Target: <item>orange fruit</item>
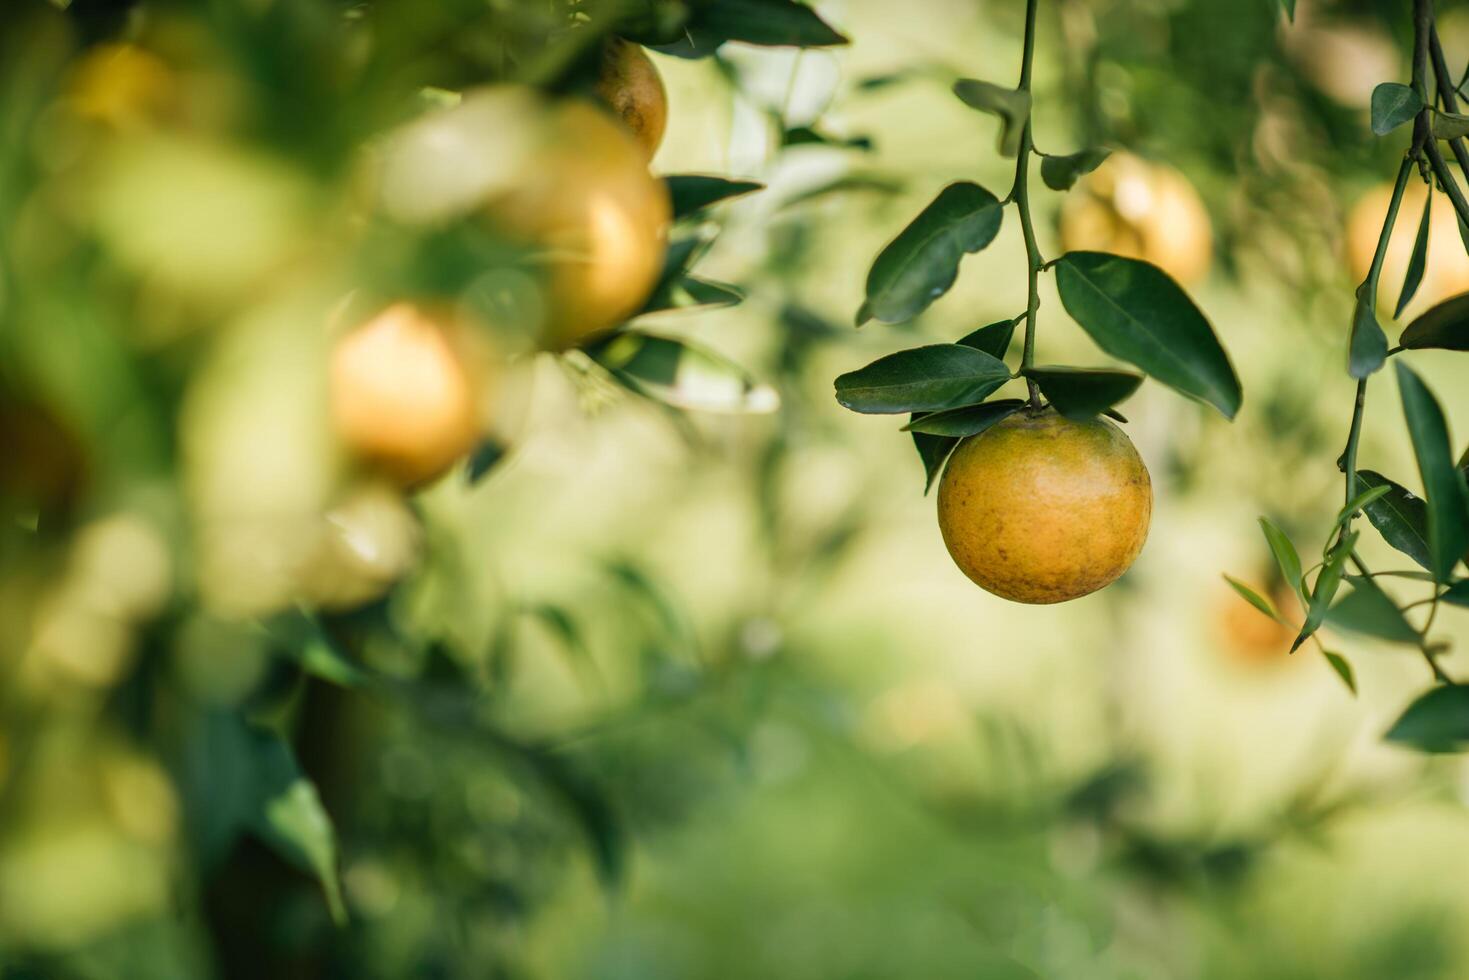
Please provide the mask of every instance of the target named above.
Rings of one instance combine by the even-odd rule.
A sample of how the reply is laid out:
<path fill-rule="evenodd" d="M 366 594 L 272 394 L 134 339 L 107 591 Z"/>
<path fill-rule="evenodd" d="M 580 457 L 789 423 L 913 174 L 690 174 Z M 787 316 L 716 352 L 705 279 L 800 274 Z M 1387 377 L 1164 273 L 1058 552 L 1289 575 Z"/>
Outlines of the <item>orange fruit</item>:
<path fill-rule="evenodd" d="M 407 487 L 420 484 L 438 477 L 474 446 L 481 430 L 478 408 L 481 380 L 473 372 L 454 322 L 410 303 L 396 303 L 339 338 L 331 352 L 329 367 L 330 410 L 338 436 L 355 454 Z"/>
<path fill-rule="evenodd" d="M 1060 236 L 1063 249 L 1108 252 L 1153 263 L 1183 285 L 1197 284 L 1206 277 L 1212 262 L 1212 227 L 1208 213 L 1192 184 L 1178 170 L 1125 153 L 1115 153 L 1066 195 L 1060 215 Z"/>
<path fill-rule="evenodd" d="M 666 90 L 658 70 L 641 46 L 616 38 L 605 49 L 596 89 L 597 94 L 620 118 L 644 149 L 646 158 L 651 160 L 661 143 L 666 128 L 668 109 Z"/>
<path fill-rule="evenodd" d="M 1226 650 L 1242 662 L 1263 663 L 1285 657 L 1298 631 L 1268 617 L 1228 586 L 1222 586 L 1214 603 L 1213 622 L 1216 634 L 1223 640 Z M 1270 593 L 1274 606 L 1287 619 L 1301 616 L 1300 604 L 1287 585 L 1281 583 Z"/>
<path fill-rule="evenodd" d="M 1147 537 L 1152 508 L 1151 482 L 1147 469 L 1129 439 L 1116 425 L 1102 418 L 1072 421 L 1047 408 L 1037 412 L 1022 410 L 959 445 L 948 462 L 938 491 L 938 521 L 944 541 L 958 568 L 983 589 L 1004 598 L 1028 604 L 1056 603 L 1087 595 L 1117 580 L 1137 558 Z"/>

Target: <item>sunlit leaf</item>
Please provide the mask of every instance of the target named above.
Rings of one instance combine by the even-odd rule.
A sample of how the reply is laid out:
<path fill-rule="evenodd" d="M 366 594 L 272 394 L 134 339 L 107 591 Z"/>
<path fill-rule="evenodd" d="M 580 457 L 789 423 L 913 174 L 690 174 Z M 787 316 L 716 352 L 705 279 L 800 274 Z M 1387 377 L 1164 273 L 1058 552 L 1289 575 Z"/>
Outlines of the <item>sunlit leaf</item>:
<path fill-rule="evenodd" d="M 1287 535 L 1267 518 L 1261 516 L 1259 523 L 1265 536 L 1267 543 L 1286 582 L 1298 593 L 1302 592 L 1303 567 L 1296 549 Z"/>
<path fill-rule="evenodd" d="M 1087 149 L 1074 154 L 1063 156 L 1047 156 L 1042 159 L 1040 171 L 1043 181 L 1049 187 L 1058 191 L 1069 190 L 1079 178 L 1093 171 L 1107 159 L 1111 151 L 1104 149 Z"/>
<path fill-rule="evenodd" d="M 1283 620 L 1268 600 L 1242 582 L 1226 574 L 1224 578 L 1231 588 L 1251 605 L 1266 616 L 1278 622 Z"/>
<path fill-rule="evenodd" d="M 888 355 L 859 370 L 841 375 L 835 381 L 837 399 L 845 408 L 868 414 L 895 414 L 915 412 L 933 412 L 979 403 L 1011 378 L 1009 370 L 999 359 L 973 348 L 955 344 L 919 347 Z"/>
<path fill-rule="evenodd" d="M 1057 411 L 1068 418 L 1079 420 L 1089 419 L 1131 396 L 1142 382 L 1142 376 L 1127 371 L 1050 366 L 1029 368 L 1025 375 L 1036 382 L 1041 391 Z"/>
<path fill-rule="evenodd" d="M 859 325 L 873 318 L 890 323 L 906 321 L 926 309 L 955 283 L 962 255 L 980 251 L 994 240 L 1002 222 L 1002 207 L 993 194 L 976 184 L 963 182 L 948 185 L 877 257 L 866 280 L 866 298 L 856 318 Z"/>
<path fill-rule="evenodd" d="M 1445 418 L 1435 397 L 1414 372 L 1400 361 L 1396 367 L 1403 407 L 1427 499 L 1427 534 L 1432 561 L 1430 569 L 1441 582 L 1449 579 L 1450 573 L 1469 547 L 1469 493 L 1466 489 L 1464 474 L 1454 465 Z"/>
<path fill-rule="evenodd" d="M 1405 744 L 1426 752 L 1458 752 L 1469 746 L 1469 688 L 1457 685 L 1444 685 L 1432 689 L 1414 700 L 1383 737 L 1389 741 Z"/>
<path fill-rule="evenodd" d="M 756 381 L 742 368 L 721 356 L 676 339 L 631 331 L 626 331 L 596 341 L 585 348 L 587 354 L 609 371 L 618 381 L 641 394 L 677 408 L 724 413 L 765 413 L 779 408 L 779 397 L 773 389 Z"/>
<path fill-rule="evenodd" d="M 1021 399 L 1007 399 L 935 413 L 925 413 L 921 417 L 917 416 L 904 427 L 905 431 L 958 438 L 963 438 L 979 434 L 1023 407 L 1024 403 Z"/>
<path fill-rule="evenodd" d="M 1212 405 L 1228 418 L 1235 416 L 1242 398 L 1239 379 L 1206 318 L 1185 293 L 1166 273 L 1149 263 L 1098 252 L 1070 252 L 1056 261 L 1058 289 L 1067 312 L 1082 326 L 1102 350 L 1141 369 L 1145 374 L 1185 394 Z"/>
<path fill-rule="evenodd" d="M 1383 496 L 1365 504 L 1364 508 L 1369 520 L 1388 544 L 1427 569 L 1433 567 L 1427 536 L 1427 508 L 1423 500 L 1382 475 L 1371 470 L 1362 470 L 1357 473 L 1358 482 L 1369 488 L 1386 487 L 1387 491 Z"/>
<path fill-rule="evenodd" d="M 1409 349 L 1440 349 L 1460 351 L 1469 351 L 1469 293 L 1464 293 L 1438 304 L 1414 319 L 1404 330 L 1399 341 L 1402 346 Z"/>
<path fill-rule="evenodd" d="M 1424 107 L 1423 101 L 1415 89 L 1409 86 L 1392 82 L 1384 82 L 1377 85 L 1371 96 L 1371 128 L 1375 135 L 1382 136 L 1414 118 Z"/>

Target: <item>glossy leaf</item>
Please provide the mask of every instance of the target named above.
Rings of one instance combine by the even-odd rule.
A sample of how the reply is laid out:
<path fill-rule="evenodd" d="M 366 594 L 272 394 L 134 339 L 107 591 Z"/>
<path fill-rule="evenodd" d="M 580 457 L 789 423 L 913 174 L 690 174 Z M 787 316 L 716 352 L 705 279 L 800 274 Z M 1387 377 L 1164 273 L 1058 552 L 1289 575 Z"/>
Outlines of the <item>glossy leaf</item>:
<path fill-rule="evenodd" d="M 1358 576 L 1350 579 L 1352 591 L 1330 608 L 1324 621 L 1334 627 L 1392 642 L 1417 645 L 1419 638 L 1418 633 L 1406 619 L 1396 604 L 1371 578 Z"/>
<path fill-rule="evenodd" d="M 920 432 L 912 432 L 913 440 L 925 470 L 925 495 L 929 492 L 947 460 L 959 443 L 960 438 L 933 435 Z M 924 413 L 915 413 L 913 421 L 919 420 Z"/>
<path fill-rule="evenodd" d="M 254 764 L 258 803 L 251 825 L 254 833 L 290 862 L 315 876 L 322 886 L 333 920 L 340 925 L 347 920 L 338 877 L 335 832 L 314 785 L 301 772 L 289 745 L 277 736 L 256 732 Z"/>
<path fill-rule="evenodd" d="M 953 91 L 959 99 L 972 108 L 998 116 L 1002 123 L 999 140 L 999 151 L 1003 156 L 1014 157 L 1018 152 L 1023 129 L 1029 118 L 1032 100 L 1029 92 L 972 79 L 961 79 L 954 84 Z"/>
<path fill-rule="evenodd" d="M 1432 562 L 1430 569 L 1439 581 L 1447 581 L 1454 567 L 1469 547 L 1469 494 L 1466 490 L 1464 474 L 1455 467 L 1451 453 L 1446 421 L 1437 401 L 1418 376 L 1402 362 L 1396 364 L 1402 403 L 1427 500 L 1427 534 Z"/>
<path fill-rule="evenodd" d="M 779 397 L 773 389 L 756 381 L 743 369 L 721 356 L 676 339 L 627 330 L 596 341 L 585 348 L 587 354 L 611 373 L 615 379 L 636 392 L 677 408 L 724 413 L 768 413 L 779 408 Z"/>
<path fill-rule="evenodd" d="M 1383 82 L 1376 86 L 1371 96 L 1371 128 L 1375 135 L 1382 136 L 1414 118 L 1425 107 L 1421 98 L 1413 87 L 1393 82 Z"/>
<path fill-rule="evenodd" d="M 1286 582 L 1298 594 L 1302 592 L 1303 567 L 1296 549 L 1287 535 L 1267 518 L 1261 517 L 1259 522 L 1269 547 Z"/>
<path fill-rule="evenodd" d="M 837 399 L 845 408 L 868 414 L 894 414 L 914 412 L 933 412 L 979 403 L 1011 378 L 1003 361 L 974 348 L 953 344 L 919 347 L 888 355 L 859 370 L 841 375 L 835 381 Z"/>
<path fill-rule="evenodd" d="M 1016 322 L 1012 320 L 1003 320 L 978 329 L 960 339 L 957 343 L 983 351 L 998 359 L 1003 359 L 1007 353 L 1016 328 Z"/>
<path fill-rule="evenodd" d="M 1323 650 L 1323 654 L 1328 664 L 1346 686 L 1351 694 L 1355 697 L 1358 691 L 1353 669 L 1350 663 L 1341 655 L 1331 651 Z"/>
<path fill-rule="evenodd" d="M 963 254 L 978 252 L 991 243 L 1001 227 L 1002 213 L 1000 202 L 988 191 L 974 183 L 960 182 L 948 186 L 877 256 L 866 281 L 866 299 L 857 315 L 858 326 L 872 318 L 891 323 L 906 321 L 922 312 L 954 284 Z"/>
<path fill-rule="evenodd" d="M 1063 156 L 1047 156 L 1042 159 L 1040 171 L 1044 183 L 1053 190 L 1062 191 L 1069 190 L 1079 178 L 1093 171 L 1107 159 L 1111 151 L 1104 149 L 1087 149 L 1074 154 Z"/>
<path fill-rule="evenodd" d="M 1380 369 L 1385 364 L 1388 347 L 1387 338 L 1377 319 L 1375 305 L 1375 280 L 1370 279 L 1357 289 L 1349 341 L 1349 360 L 1348 367 L 1350 376 L 1357 379 L 1366 378 Z"/>
<path fill-rule="evenodd" d="M 1137 260 L 1096 252 L 1071 252 L 1056 261 L 1058 287 L 1065 309 L 1106 353 L 1139 367 L 1144 373 L 1182 393 L 1213 405 L 1229 419 L 1238 411 L 1242 396 L 1238 377 L 1206 318 L 1178 285 L 1156 266 Z"/>
<path fill-rule="evenodd" d="M 1368 502 L 1364 508 L 1370 522 L 1388 544 L 1426 569 L 1432 567 L 1427 532 L 1427 510 L 1425 501 L 1377 472 L 1362 469 L 1357 474 L 1358 483 L 1369 488 L 1386 487 L 1387 491 L 1382 497 Z"/>
<path fill-rule="evenodd" d="M 674 219 L 692 216 L 717 203 L 765 189 L 764 185 L 753 181 L 733 180 L 717 176 L 701 175 L 671 175 L 664 178 L 671 197 Z"/>
<path fill-rule="evenodd" d="M 957 438 L 964 438 L 979 434 L 1023 407 L 1025 401 L 1018 399 L 1005 399 L 997 401 L 934 413 L 927 413 L 910 421 L 903 430 Z"/>
<path fill-rule="evenodd" d="M 1443 685 L 1430 690 L 1415 700 L 1403 713 L 1384 736 L 1386 740 L 1411 746 L 1427 752 L 1457 752 L 1469 745 L 1469 687 L 1454 685 Z"/>
<path fill-rule="evenodd" d="M 1280 616 L 1269 601 L 1257 592 L 1238 580 L 1226 574 L 1224 578 L 1231 588 L 1251 605 L 1269 618 L 1278 622 L 1282 621 Z"/>
<path fill-rule="evenodd" d="M 1394 319 L 1399 319 L 1415 295 L 1422 281 L 1426 265 L 1433 197 L 1433 190 L 1431 184 L 1425 197 L 1424 207 L 1403 285 L 1394 314 Z"/>
<path fill-rule="evenodd" d="M 1025 375 L 1034 380 L 1051 405 L 1062 415 L 1075 420 L 1084 420 L 1092 418 L 1133 394 L 1143 380 L 1142 376 L 1129 372 L 1115 370 L 1047 366 L 1030 368 Z"/>
<path fill-rule="evenodd" d="M 1442 302 L 1417 317 L 1404 329 L 1399 342 L 1403 347 L 1411 349 L 1440 349 L 1460 351 L 1469 351 L 1469 293 L 1465 293 Z"/>

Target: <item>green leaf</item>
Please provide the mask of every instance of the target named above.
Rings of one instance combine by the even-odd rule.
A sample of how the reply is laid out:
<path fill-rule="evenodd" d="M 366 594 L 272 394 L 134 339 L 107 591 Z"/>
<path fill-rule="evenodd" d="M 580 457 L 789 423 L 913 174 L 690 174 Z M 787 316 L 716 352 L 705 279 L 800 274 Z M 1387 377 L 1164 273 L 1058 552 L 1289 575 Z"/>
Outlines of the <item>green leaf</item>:
<path fill-rule="evenodd" d="M 1278 0 L 1280 6 L 1285 13 L 1288 19 L 1293 23 L 1296 0 Z"/>
<path fill-rule="evenodd" d="M 1413 87 L 1393 82 L 1383 82 L 1376 86 L 1371 97 L 1371 128 L 1375 135 L 1382 136 L 1414 118 L 1425 107 L 1421 98 Z"/>
<path fill-rule="evenodd" d="M 1259 522 L 1269 547 L 1286 582 L 1297 593 L 1303 595 L 1303 567 L 1297 551 L 1287 535 L 1267 518 L 1261 517 Z"/>
<path fill-rule="evenodd" d="M 1366 378 L 1381 368 L 1385 362 L 1388 348 L 1387 339 L 1376 317 L 1375 304 L 1375 282 L 1370 279 L 1357 289 L 1349 342 L 1349 375 L 1358 379 Z"/>
<path fill-rule="evenodd" d="M 1367 503 L 1364 508 L 1370 521 L 1387 543 L 1426 569 L 1431 568 L 1432 563 L 1427 535 L 1427 509 L 1424 501 L 1393 481 L 1373 471 L 1363 470 L 1357 472 L 1358 481 L 1369 488 L 1387 487 L 1385 496 Z"/>
<path fill-rule="evenodd" d="M 1419 288 L 1425 270 L 1430 228 L 1431 207 L 1433 199 L 1433 189 L 1431 184 L 1425 196 L 1424 208 L 1404 282 L 1394 314 L 1394 319 L 1399 319 Z"/>
<path fill-rule="evenodd" d="M 1129 397 L 1143 381 L 1142 376 L 1124 371 L 1053 366 L 1031 367 L 1025 372 L 1026 376 L 1033 379 L 1054 408 L 1062 415 L 1075 420 L 1088 420 Z"/>
<path fill-rule="evenodd" d="M 821 145 L 847 149 L 852 149 L 868 152 L 876 148 L 873 140 L 868 136 L 839 137 L 828 134 L 808 126 L 788 128 L 783 132 L 780 146 L 785 147 L 807 145 Z"/>
<path fill-rule="evenodd" d="M 640 312 L 638 317 L 673 311 L 682 311 L 730 307 L 743 302 L 744 294 L 740 288 L 732 285 L 698 277 L 684 273 L 662 282 Z"/>
<path fill-rule="evenodd" d="M 1443 685 L 1430 690 L 1415 700 L 1403 713 L 1384 736 L 1386 740 L 1412 746 L 1426 752 L 1457 752 L 1469 745 L 1469 687 L 1454 685 Z"/>
<path fill-rule="evenodd" d="M 658 48 L 667 53 L 685 57 L 701 57 L 712 53 L 725 42 L 734 41 L 763 46 L 823 47 L 848 44 L 848 39 L 832 28 L 809 7 L 791 0 L 703 0 L 689 4 L 689 18 L 685 24 L 683 41 Z"/>
<path fill-rule="evenodd" d="M 1329 610 L 1343 578 L 1343 568 L 1353 549 L 1359 534 L 1353 531 L 1340 541 L 1328 555 L 1325 564 L 1317 577 L 1308 601 L 1306 620 L 1291 647 L 1292 653 L 1319 629 Z"/>
<path fill-rule="evenodd" d="M 347 918 L 338 877 L 335 832 L 314 785 L 300 770 L 290 746 L 276 735 L 258 732 L 254 736 L 254 768 L 258 803 L 250 824 L 254 833 L 285 859 L 303 870 L 316 876 L 322 887 L 333 919 L 339 925 L 345 924 Z"/>
<path fill-rule="evenodd" d="M 859 326 L 871 318 L 890 323 L 903 322 L 919 314 L 950 288 L 957 279 L 959 263 L 964 254 L 978 252 L 992 242 L 1001 227 L 1002 208 L 995 196 L 975 183 L 961 182 L 949 185 L 877 256 L 866 281 L 866 299 L 856 318 Z"/>
<path fill-rule="evenodd" d="M 274 646 L 284 656 L 296 662 L 304 673 L 342 687 L 360 687 L 368 682 L 368 675 L 343 652 L 322 627 L 317 618 L 296 609 L 275 616 L 261 624 L 265 633 L 275 641 Z"/>
<path fill-rule="evenodd" d="M 1367 489 L 1361 492 L 1339 511 L 1335 521 L 1333 530 L 1345 526 L 1354 514 L 1362 510 L 1369 504 L 1383 497 L 1390 491 L 1390 487 L 1383 485 L 1378 485 Z"/>
<path fill-rule="evenodd" d="M 1002 123 L 999 141 L 999 152 L 1006 157 L 1013 157 L 1017 155 L 1023 130 L 1029 118 L 1032 102 L 1030 93 L 974 79 L 961 79 L 954 84 L 953 91 L 959 99 L 972 108 L 998 116 Z"/>
<path fill-rule="evenodd" d="M 1459 351 L 1469 351 L 1469 292 L 1447 300 L 1433 307 L 1416 318 L 1404 329 L 1399 342 L 1403 347 L 1411 349 L 1439 349 Z"/>
<path fill-rule="evenodd" d="M 1371 578 L 1359 576 L 1350 578 L 1353 590 L 1329 609 L 1324 622 L 1338 628 L 1392 642 L 1417 645 L 1420 637 L 1393 600 Z"/>
<path fill-rule="evenodd" d="M 933 435 L 920 432 L 912 432 L 913 441 L 925 468 L 925 496 L 929 492 L 947 460 L 959 443 L 960 438 Z M 911 421 L 920 420 L 925 413 L 915 413 Z"/>
<path fill-rule="evenodd" d="M 664 178 L 672 201 L 673 216 L 675 220 L 692 216 L 716 203 L 765 189 L 764 185 L 753 181 L 732 180 L 717 176 L 695 175 L 671 175 Z"/>
<path fill-rule="evenodd" d="M 766 413 L 779 408 L 779 396 L 772 388 L 756 381 L 743 369 L 723 357 L 676 339 L 631 331 L 625 331 L 593 341 L 585 347 L 586 353 L 612 374 L 615 379 L 637 393 L 680 409 L 727 413 Z"/>
<path fill-rule="evenodd" d="M 1267 599 L 1237 579 L 1225 574 L 1224 579 L 1233 589 L 1237 593 L 1255 608 L 1274 621 L 1283 622 L 1282 618 Z"/>
<path fill-rule="evenodd" d="M 1323 650 L 1323 654 L 1326 660 L 1335 673 L 1339 676 L 1350 692 L 1355 697 L 1358 692 L 1353 670 L 1349 662 L 1342 655 L 1329 651 Z"/>
<path fill-rule="evenodd" d="M 496 437 L 488 437 L 481 440 L 469 455 L 466 471 L 466 482 L 472 486 L 481 481 L 488 472 L 502 460 L 509 451 L 509 446 Z"/>
<path fill-rule="evenodd" d="M 1452 140 L 1469 136 L 1469 115 L 1441 111 L 1433 108 L 1431 115 L 1431 129 L 1434 140 Z"/>
<path fill-rule="evenodd" d="M 1427 527 L 1432 563 L 1430 569 L 1439 581 L 1447 581 L 1454 567 L 1469 548 L 1469 497 L 1463 473 L 1454 466 L 1446 422 L 1437 400 L 1416 374 L 1401 361 L 1396 366 L 1402 403 L 1427 500 Z"/>
<path fill-rule="evenodd" d="M 1239 380 L 1206 318 L 1177 284 L 1157 267 L 1145 262 L 1097 252 L 1070 252 L 1056 261 L 1058 288 L 1066 310 L 1105 352 L 1138 367 L 1146 374 L 1184 394 L 1213 405 L 1227 418 L 1234 418 L 1242 398 Z"/>
<path fill-rule="evenodd" d="M 1069 190 L 1079 178 L 1093 171 L 1109 157 L 1111 151 L 1104 149 L 1087 149 L 1071 155 L 1043 157 L 1040 170 L 1044 183 L 1053 190 L 1062 191 Z"/>
<path fill-rule="evenodd" d="M 1454 583 L 1440 595 L 1440 601 L 1457 606 L 1469 606 L 1469 578 Z"/>
<path fill-rule="evenodd" d="M 978 329 L 960 339 L 957 343 L 983 351 L 998 359 L 1003 359 L 1007 354 L 1017 323 L 1013 320 L 1003 320 Z"/>
<path fill-rule="evenodd" d="M 846 408 L 868 414 L 894 414 L 914 412 L 932 412 L 979 403 L 1010 379 L 1010 373 L 1002 361 L 975 348 L 951 344 L 923 346 L 888 355 L 859 370 L 840 375 L 835 382 L 837 400 Z"/>
<path fill-rule="evenodd" d="M 904 431 L 909 431 L 956 438 L 963 438 L 977 435 L 1022 408 L 1025 403 L 1019 399 L 1007 399 L 940 412 L 928 413 L 915 417 L 904 427 Z"/>

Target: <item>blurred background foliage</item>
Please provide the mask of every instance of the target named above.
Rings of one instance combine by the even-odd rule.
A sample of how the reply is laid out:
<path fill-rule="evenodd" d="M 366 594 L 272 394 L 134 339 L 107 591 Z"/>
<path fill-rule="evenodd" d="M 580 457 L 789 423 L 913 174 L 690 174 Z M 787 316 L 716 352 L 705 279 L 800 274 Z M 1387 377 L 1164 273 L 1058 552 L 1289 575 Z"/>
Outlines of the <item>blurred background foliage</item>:
<path fill-rule="evenodd" d="M 1301 0 L 1293 27 L 1268 0 L 1058 0 L 1042 4 L 1035 139 L 1049 153 L 1101 142 L 1174 169 L 1198 191 L 1213 262 L 1194 290 L 1245 379 L 1246 404 L 1234 426 L 1148 384 L 1123 408 L 1158 494 L 1152 537 L 1135 569 L 1112 589 L 1062 607 L 1013 606 L 975 590 L 946 559 L 910 440 L 836 406 L 830 378 L 922 337 L 946 341 L 1025 307 L 1023 250 L 1015 224 L 914 324 L 850 328 L 870 259 L 944 183 L 1009 184 L 993 129 L 948 92 L 960 74 L 1007 82 L 1019 68 L 1023 4 L 958 0 L 828 0 L 819 13 L 852 44 L 808 50 L 733 42 L 676 26 L 721 4 L 219 0 L 196 3 L 21 0 L 0 13 L 0 968 L 4 978 L 203 977 L 1457 977 L 1469 974 L 1469 828 L 1463 764 L 1383 745 L 1380 733 L 1428 678 L 1414 651 L 1334 636 L 1356 668 L 1361 696 L 1226 588 L 1222 569 L 1278 592 L 1254 514 L 1315 537 L 1332 523 L 1352 387 L 1343 367 L 1360 201 L 1391 176 L 1408 136 L 1373 139 L 1366 121 L 1372 85 L 1406 77 L 1410 31 L 1404 3 Z M 466 90 L 511 78 L 559 95 L 586 91 L 589 52 L 612 30 L 648 43 L 669 91 L 669 126 L 653 172 L 718 174 L 766 186 L 685 223 L 702 240 L 700 270 L 739 288 L 742 304 L 648 315 L 659 332 L 741 365 L 781 401 L 779 412 L 683 413 L 701 387 L 634 398 L 582 352 L 533 354 L 527 321 L 543 286 L 511 244 L 473 219 L 414 225 L 402 210 L 435 209 L 521 152 L 537 113 L 496 116 L 439 171 L 390 147 Z M 472 461 L 407 497 L 354 467 L 324 421 L 329 325 L 355 303 L 410 296 L 473 310 L 507 363 Z M 1414 473 L 1397 409 L 1384 397 L 1363 435 L 1364 466 Z M 1047 292 L 1039 341 L 1043 360 L 1098 357 Z M 1449 357 L 1415 360 L 1461 427 L 1469 402 Z M 1460 292 L 1466 259 L 1453 235 L 1431 243 L 1429 279 Z M 1440 4 L 1450 64 L 1469 62 L 1469 10 Z M 1039 193 L 1045 253 L 1055 255 L 1063 194 Z M 1081 187 L 1127 223 L 1130 191 Z M 770 409 L 747 384 L 718 408 Z M 1444 610 L 1445 632 L 1464 640 L 1464 610 Z"/>

